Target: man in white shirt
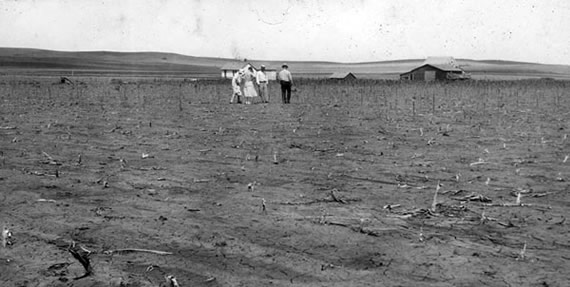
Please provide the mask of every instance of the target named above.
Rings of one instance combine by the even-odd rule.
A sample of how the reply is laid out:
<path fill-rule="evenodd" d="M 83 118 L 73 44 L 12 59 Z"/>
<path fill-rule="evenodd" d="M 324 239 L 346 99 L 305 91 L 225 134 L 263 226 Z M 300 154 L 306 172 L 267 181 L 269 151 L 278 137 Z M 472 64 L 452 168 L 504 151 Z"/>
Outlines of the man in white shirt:
<path fill-rule="evenodd" d="M 269 99 L 267 86 L 268 82 L 267 76 L 265 70 L 266 69 L 264 65 L 261 65 L 260 69 L 256 74 L 256 82 L 259 88 L 259 91 L 261 99 L 263 103 L 269 103 Z"/>
<path fill-rule="evenodd" d="M 282 99 L 284 104 L 288 104 L 290 103 L 291 95 L 291 88 L 293 84 L 292 74 L 288 71 L 288 67 L 287 63 L 282 65 L 282 70 L 280 71 L 278 75 L 278 79 L 280 80 L 282 95 Z"/>

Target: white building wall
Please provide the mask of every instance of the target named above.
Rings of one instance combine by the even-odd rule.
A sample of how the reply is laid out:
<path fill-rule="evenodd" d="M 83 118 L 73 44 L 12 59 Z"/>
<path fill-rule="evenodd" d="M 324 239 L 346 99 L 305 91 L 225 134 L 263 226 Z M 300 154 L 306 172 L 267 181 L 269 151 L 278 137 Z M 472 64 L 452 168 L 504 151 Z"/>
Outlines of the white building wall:
<path fill-rule="evenodd" d="M 228 79 L 232 79 L 237 71 L 227 70 L 222 70 L 221 73 L 221 77 L 224 78 Z M 277 72 L 273 70 L 269 71 L 266 71 L 267 76 L 269 81 L 275 81 L 277 78 Z M 258 72 L 255 70 L 254 68 L 254 72 Z"/>

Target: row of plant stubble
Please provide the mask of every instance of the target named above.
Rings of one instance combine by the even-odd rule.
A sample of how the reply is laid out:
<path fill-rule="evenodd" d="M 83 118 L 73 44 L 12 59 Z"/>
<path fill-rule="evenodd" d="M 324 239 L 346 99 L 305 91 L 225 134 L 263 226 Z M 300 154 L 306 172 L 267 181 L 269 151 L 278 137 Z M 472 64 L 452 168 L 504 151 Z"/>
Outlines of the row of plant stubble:
<path fill-rule="evenodd" d="M 523 110 L 527 109 L 555 111 L 569 107 L 570 82 L 549 80 L 487 81 L 476 81 L 421 83 L 380 80 L 359 80 L 347 82 L 318 79 L 298 79 L 295 84 L 292 102 L 316 108 L 327 106 L 343 108 L 364 116 L 370 116 L 376 114 L 391 118 L 427 114 L 437 114 L 454 111 L 461 111 L 465 114 L 492 113 L 498 110 L 507 111 Z M 128 81 L 112 81 L 95 78 L 85 78 L 72 85 L 56 84 L 52 81 L 38 81 L 10 79 L 0 82 L 0 92 L 3 112 L 11 111 L 32 106 L 44 107 L 74 105 L 91 109 L 98 109 L 106 110 L 123 109 L 156 113 L 184 112 L 189 105 L 228 105 L 231 95 L 230 80 L 203 80 L 193 81 L 158 79 L 145 79 Z M 272 82 L 269 89 L 272 104 L 280 104 L 280 91 L 278 83 Z"/>

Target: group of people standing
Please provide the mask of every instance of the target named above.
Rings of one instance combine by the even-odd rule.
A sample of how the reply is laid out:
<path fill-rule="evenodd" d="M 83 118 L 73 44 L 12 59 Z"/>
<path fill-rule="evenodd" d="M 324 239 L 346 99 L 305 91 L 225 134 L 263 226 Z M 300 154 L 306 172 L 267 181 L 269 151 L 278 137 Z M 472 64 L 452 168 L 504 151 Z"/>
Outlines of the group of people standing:
<path fill-rule="evenodd" d="M 245 104 L 252 104 L 255 97 L 258 97 L 258 89 L 259 91 L 259 96 L 262 103 L 269 103 L 268 83 L 268 79 L 265 66 L 261 65 L 259 71 L 255 72 L 250 64 L 246 69 L 239 70 L 232 79 L 232 86 L 233 92 L 230 103 L 234 103 L 234 101 L 237 97 L 237 103 L 242 103 L 242 95 L 245 99 Z M 283 64 L 282 69 L 277 76 L 281 86 L 282 96 L 282 100 L 284 104 L 289 104 L 291 97 L 291 90 L 293 83 L 293 79 L 291 73 L 289 72 L 287 64 Z"/>

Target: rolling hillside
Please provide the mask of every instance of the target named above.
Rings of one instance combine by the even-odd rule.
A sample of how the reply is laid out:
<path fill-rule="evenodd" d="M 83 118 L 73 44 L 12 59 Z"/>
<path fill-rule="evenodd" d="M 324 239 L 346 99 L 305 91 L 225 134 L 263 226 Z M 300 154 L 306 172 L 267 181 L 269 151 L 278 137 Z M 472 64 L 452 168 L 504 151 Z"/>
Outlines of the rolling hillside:
<path fill-rule="evenodd" d="M 220 74 L 220 67 L 229 62 L 238 61 L 233 59 L 196 57 L 170 53 L 150 52 L 113 52 L 103 51 L 81 52 L 64 52 L 47 50 L 20 48 L 0 48 L 0 74 L 5 75 L 21 74 L 32 75 L 87 75 L 91 76 L 118 75 L 163 76 L 205 78 L 217 78 Z M 457 63 L 467 72 L 472 74 L 474 79 L 499 79 L 544 78 L 570 79 L 570 66 L 562 65 L 546 65 L 542 64 L 492 60 L 479 61 L 466 59 L 457 59 Z M 380 78 L 397 79 L 400 73 L 411 70 L 421 64 L 423 59 L 356 63 L 310 62 L 288 61 L 292 71 L 297 75 L 309 77 L 325 77 L 334 72 L 341 71 L 350 71 L 363 78 Z M 278 69 L 283 61 L 255 61 L 262 62 L 271 67 Z"/>

